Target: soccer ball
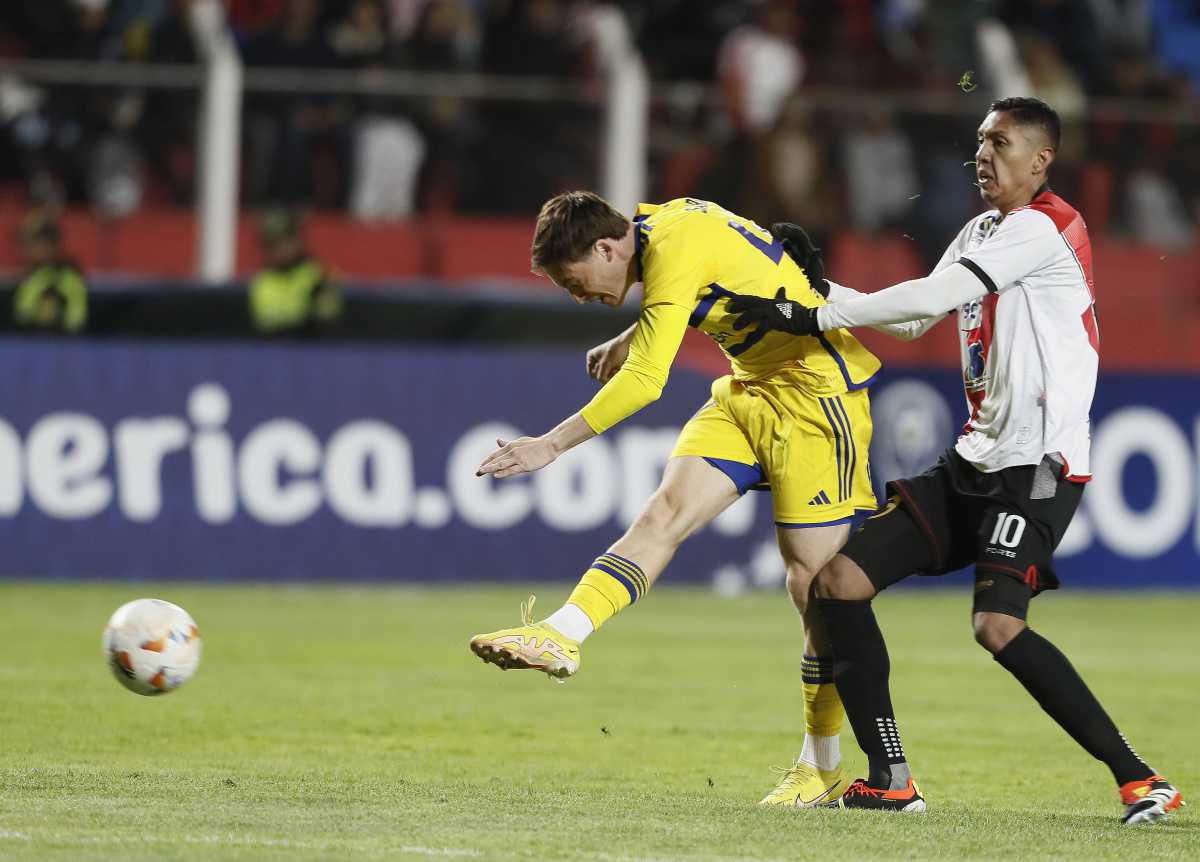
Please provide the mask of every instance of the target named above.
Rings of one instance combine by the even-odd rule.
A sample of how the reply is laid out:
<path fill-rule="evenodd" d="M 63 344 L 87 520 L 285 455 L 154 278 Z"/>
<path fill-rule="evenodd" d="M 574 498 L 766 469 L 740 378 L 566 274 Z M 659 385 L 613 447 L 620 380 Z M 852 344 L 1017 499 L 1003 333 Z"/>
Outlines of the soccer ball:
<path fill-rule="evenodd" d="M 201 640 L 197 626 L 190 615 L 179 606 L 157 599 L 139 599 L 125 604 L 118 608 L 110 619 L 103 634 L 102 643 L 105 656 L 116 679 L 129 690 L 147 696 L 165 694 L 181 686 L 196 672 L 201 656 Z"/>

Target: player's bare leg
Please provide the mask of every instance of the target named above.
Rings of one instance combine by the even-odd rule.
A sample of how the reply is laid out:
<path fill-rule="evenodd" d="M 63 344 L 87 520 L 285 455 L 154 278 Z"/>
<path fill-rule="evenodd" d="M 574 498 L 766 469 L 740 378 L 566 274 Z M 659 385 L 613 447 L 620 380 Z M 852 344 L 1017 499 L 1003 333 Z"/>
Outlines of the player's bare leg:
<path fill-rule="evenodd" d="M 737 489 L 725 474 L 700 457 L 686 456 L 670 458 L 659 486 L 625 534 L 592 564 L 563 606 L 541 622 L 532 622 L 531 602 L 523 607 L 523 625 L 472 637 L 470 647 L 481 659 L 504 668 L 538 669 L 559 680 L 575 674 L 580 664 L 579 644 L 608 619 L 645 594 L 662 573 L 682 541 L 703 527 L 738 499 Z"/>
<path fill-rule="evenodd" d="M 832 680 L 832 665 L 828 643 L 819 618 L 809 600 L 813 579 L 822 566 L 844 545 L 850 527 L 844 524 L 825 527 L 777 528 L 777 538 L 787 575 L 786 584 L 793 603 L 804 620 L 805 646 L 802 668 L 806 730 L 802 751 L 791 767 L 784 772 L 777 786 L 762 800 L 762 804 L 777 805 L 815 806 L 837 799 L 848 785 L 841 767 L 839 736 L 845 713 Z"/>

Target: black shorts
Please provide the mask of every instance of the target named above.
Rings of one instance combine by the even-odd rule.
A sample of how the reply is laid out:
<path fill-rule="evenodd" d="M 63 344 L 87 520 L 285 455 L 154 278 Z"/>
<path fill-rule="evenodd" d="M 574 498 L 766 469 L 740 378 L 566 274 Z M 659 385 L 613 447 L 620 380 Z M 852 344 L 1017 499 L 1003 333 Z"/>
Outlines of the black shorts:
<path fill-rule="evenodd" d="M 1062 466 L 1049 456 L 1039 465 L 1014 467 L 983 474 L 950 448 L 925 474 L 888 483 L 886 505 L 870 517 L 840 552 L 858 564 L 878 591 L 912 574 L 940 575 L 975 564 L 975 611 L 993 611 L 1025 619 L 1031 597 L 1043 591 L 1060 586 L 1052 566 L 1052 557 L 1081 499 L 1084 485 L 1064 479 Z"/>

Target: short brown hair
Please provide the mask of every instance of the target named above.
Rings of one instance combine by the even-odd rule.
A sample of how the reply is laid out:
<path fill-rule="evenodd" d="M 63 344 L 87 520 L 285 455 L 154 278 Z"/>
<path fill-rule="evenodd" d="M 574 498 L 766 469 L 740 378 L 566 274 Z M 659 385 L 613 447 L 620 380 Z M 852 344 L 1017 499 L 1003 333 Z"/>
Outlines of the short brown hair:
<path fill-rule="evenodd" d="M 630 221 L 596 193 L 586 191 L 572 191 L 557 195 L 544 204 L 538 216 L 531 252 L 532 268 L 542 271 L 545 267 L 569 264 L 581 260 L 596 241 L 606 238 L 621 239 L 628 232 Z"/>

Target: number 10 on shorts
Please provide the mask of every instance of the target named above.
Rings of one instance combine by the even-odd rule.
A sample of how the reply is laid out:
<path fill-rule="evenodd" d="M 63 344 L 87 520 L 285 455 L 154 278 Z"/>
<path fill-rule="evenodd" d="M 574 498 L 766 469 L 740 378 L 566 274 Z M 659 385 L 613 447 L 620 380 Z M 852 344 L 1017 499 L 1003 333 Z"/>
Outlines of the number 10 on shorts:
<path fill-rule="evenodd" d="M 1008 548 L 1014 548 L 1019 544 L 1027 522 L 1021 515 L 1004 512 L 1000 512 L 997 517 L 995 527 L 989 540 L 989 544 L 999 544 Z"/>

